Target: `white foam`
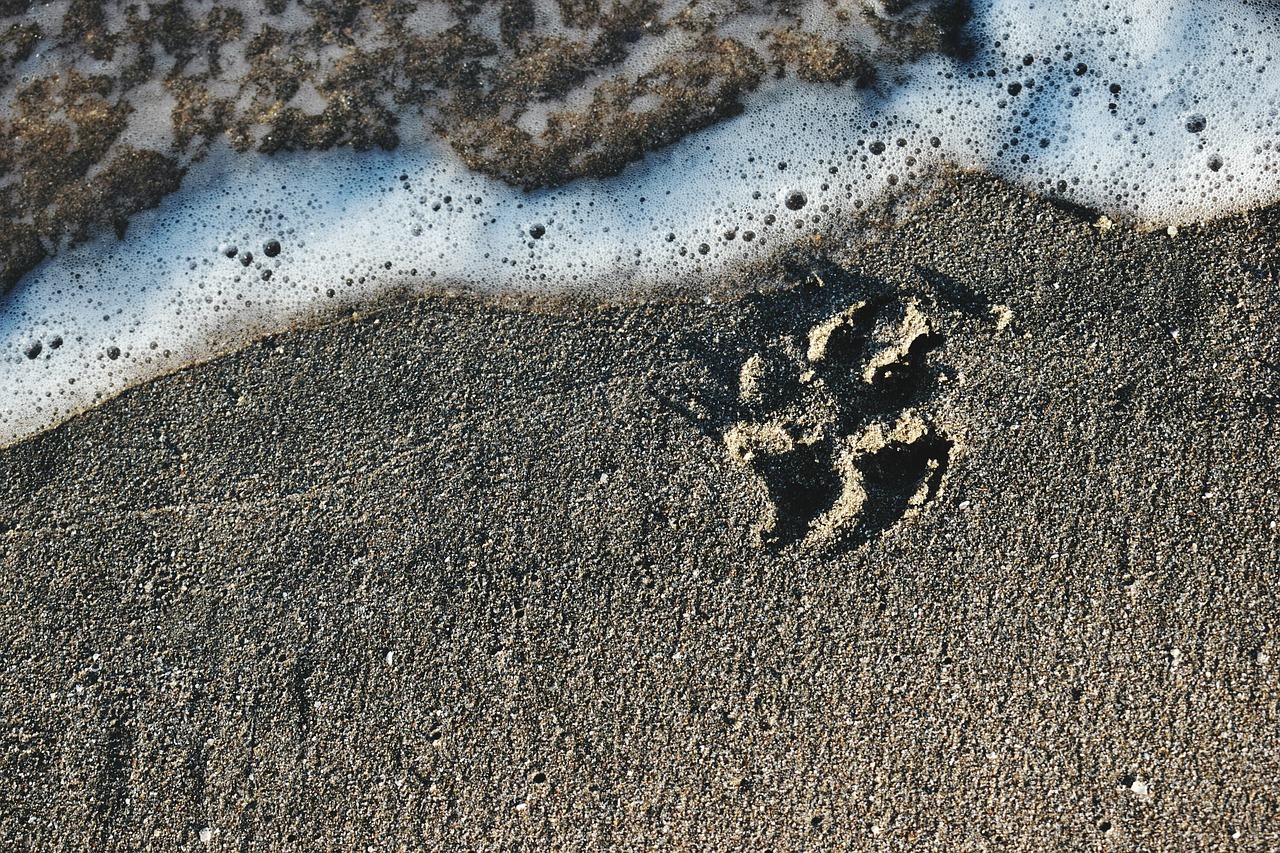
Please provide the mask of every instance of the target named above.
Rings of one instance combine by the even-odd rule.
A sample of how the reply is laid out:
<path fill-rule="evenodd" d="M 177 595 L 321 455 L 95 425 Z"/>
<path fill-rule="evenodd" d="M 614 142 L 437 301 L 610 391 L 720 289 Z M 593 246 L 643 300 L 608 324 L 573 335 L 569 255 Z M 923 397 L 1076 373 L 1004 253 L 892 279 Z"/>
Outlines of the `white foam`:
<path fill-rule="evenodd" d="M 0 442 L 21 438 L 141 381 L 332 305 L 363 301 L 407 282 L 425 290 L 451 285 L 530 292 L 582 290 L 608 297 L 713 279 L 770 251 L 823 230 L 943 162 L 985 169 L 1023 186 L 1130 219 L 1172 226 L 1275 202 L 1280 196 L 1274 123 L 1280 104 L 1280 43 L 1275 12 L 1235 3 L 1199 7 L 1178 2 L 1047 3 L 995 0 L 979 4 L 971 31 L 979 50 L 968 64 L 932 57 L 905 71 L 911 80 L 875 91 L 777 84 L 751 102 L 745 114 L 650 156 L 615 178 L 529 194 L 465 170 L 446 148 L 410 139 L 397 152 L 293 154 L 264 158 L 213 157 L 195 167 L 182 191 L 134 221 L 123 243 L 109 237 L 51 259 L 30 275 L 0 305 Z M 269 259 L 261 249 L 271 238 L 281 241 L 282 253 Z"/>

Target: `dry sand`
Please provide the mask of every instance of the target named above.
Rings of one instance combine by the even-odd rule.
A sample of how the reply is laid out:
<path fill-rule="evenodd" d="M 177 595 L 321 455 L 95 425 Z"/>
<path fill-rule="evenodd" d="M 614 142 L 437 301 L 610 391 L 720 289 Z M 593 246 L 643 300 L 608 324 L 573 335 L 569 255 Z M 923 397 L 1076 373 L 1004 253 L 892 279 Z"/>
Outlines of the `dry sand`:
<path fill-rule="evenodd" d="M 1170 235 L 1109 229 L 976 177 L 965 180 L 863 251 L 844 273 L 800 257 L 762 286 L 822 278 L 742 300 L 611 307 L 500 306 L 440 297 L 285 336 L 156 382 L 0 454 L 0 843 L 19 850 L 386 850 L 475 847 L 1259 850 L 1280 849 L 1280 643 L 1278 590 L 1280 306 L 1276 211 Z M 838 376 L 829 364 L 800 381 L 814 327 L 862 300 L 877 306 L 873 344 Z M 858 371 L 902 340 L 910 304 L 931 331 L 894 389 L 858 386 Z M 810 461 L 772 468 L 768 449 L 736 464 L 723 436 L 741 425 L 776 426 Z M 869 432 L 913 419 L 940 439 L 929 453 L 858 457 Z M 795 472 L 820 470 L 809 490 Z"/>

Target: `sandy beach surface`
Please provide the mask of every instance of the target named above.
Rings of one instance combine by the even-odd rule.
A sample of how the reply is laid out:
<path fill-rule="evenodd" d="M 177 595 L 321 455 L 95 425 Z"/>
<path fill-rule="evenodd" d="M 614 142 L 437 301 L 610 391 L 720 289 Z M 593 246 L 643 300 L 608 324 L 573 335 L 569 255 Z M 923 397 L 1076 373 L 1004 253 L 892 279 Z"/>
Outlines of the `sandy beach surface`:
<path fill-rule="evenodd" d="M 149 384 L 0 454 L 0 841 L 14 850 L 398 850 L 484 848 L 597 849 L 1273 850 L 1280 847 L 1280 533 L 1279 215 L 1272 210 L 1174 234 L 1106 227 L 983 178 L 963 178 L 838 267 L 815 246 L 748 284 L 772 291 L 737 299 L 600 306 L 432 298 L 285 335 Z"/>

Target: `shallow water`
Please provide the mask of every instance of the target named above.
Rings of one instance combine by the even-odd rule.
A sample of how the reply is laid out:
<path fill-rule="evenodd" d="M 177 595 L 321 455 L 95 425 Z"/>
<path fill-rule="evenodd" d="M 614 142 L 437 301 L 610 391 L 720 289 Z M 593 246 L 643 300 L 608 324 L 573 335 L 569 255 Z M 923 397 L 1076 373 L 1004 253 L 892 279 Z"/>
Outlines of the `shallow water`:
<path fill-rule="evenodd" d="M 575 293 L 608 299 L 673 289 L 711 289 L 737 271 L 797 242 L 839 247 L 847 224 L 878 201 L 909 189 L 944 165 L 986 169 L 1020 186 L 1113 216 L 1165 228 L 1276 201 L 1274 130 L 1280 84 L 1274 14 L 1240 4 L 1218 4 L 1208 11 L 1171 3 L 1037 5 L 1005 0 L 977 4 L 967 33 L 975 51 L 967 61 L 934 54 L 888 73 L 871 89 L 772 81 L 747 99 L 745 112 L 650 155 L 613 178 L 580 180 L 531 193 L 468 169 L 448 146 L 405 127 L 397 150 L 307 152 L 237 156 L 218 143 L 189 172 L 183 189 L 132 220 L 122 241 L 109 234 L 60 252 L 24 278 L 0 306 L 0 440 L 11 441 L 40 430 L 139 382 L 320 313 L 382 299 L 389 292 L 427 292 L 455 286 L 490 292 Z"/>

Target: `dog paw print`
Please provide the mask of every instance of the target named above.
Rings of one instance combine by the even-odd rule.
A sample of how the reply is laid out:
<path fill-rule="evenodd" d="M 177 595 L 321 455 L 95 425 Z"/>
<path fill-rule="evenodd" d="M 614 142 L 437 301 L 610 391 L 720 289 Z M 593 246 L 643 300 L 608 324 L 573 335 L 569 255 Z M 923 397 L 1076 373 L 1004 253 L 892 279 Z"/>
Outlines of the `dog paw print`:
<path fill-rule="evenodd" d="M 903 518 L 912 515 L 937 495 L 954 445 L 923 413 L 934 386 L 927 359 L 940 340 L 918 303 L 885 299 L 860 301 L 809 328 L 807 334 L 785 337 L 743 361 L 738 372 L 738 408 L 743 417 L 722 433 L 731 460 L 754 471 L 763 480 L 770 502 L 757 530 L 762 544 L 778 549 L 797 542 L 808 548 L 867 541 Z"/>

